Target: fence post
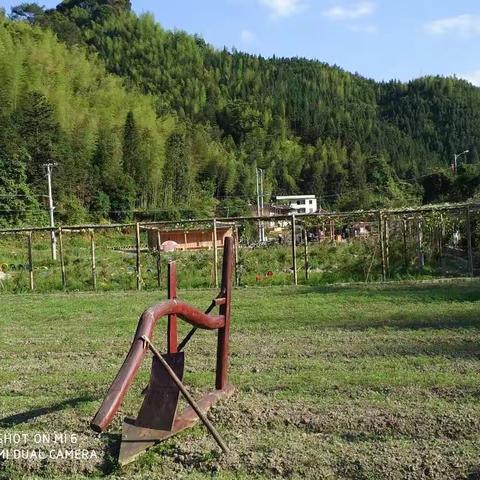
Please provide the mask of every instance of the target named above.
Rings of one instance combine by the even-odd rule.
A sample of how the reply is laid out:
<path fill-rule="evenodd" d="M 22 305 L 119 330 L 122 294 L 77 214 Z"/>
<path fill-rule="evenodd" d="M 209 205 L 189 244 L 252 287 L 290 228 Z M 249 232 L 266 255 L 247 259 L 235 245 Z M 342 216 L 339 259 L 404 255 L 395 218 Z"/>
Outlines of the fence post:
<path fill-rule="evenodd" d="M 466 209 L 466 225 L 467 245 L 468 261 L 468 265 L 469 277 L 473 277 L 474 274 L 473 269 L 473 258 L 472 243 L 471 226 L 470 209 L 468 206 Z"/>
<path fill-rule="evenodd" d="M 404 262 L 405 270 L 407 273 L 408 267 L 408 259 L 407 238 L 407 221 L 405 217 L 404 217 L 402 221 L 402 225 L 403 245 L 403 250 Z"/>
<path fill-rule="evenodd" d="M 156 264 L 157 270 L 157 282 L 159 289 L 161 286 L 161 237 L 160 230 L 157 230 L 157 260 Z"/>
<path fill-rule="evenodd" d="M 390 239 L 389 235 L 390 231 L 389 224 L 389 217 L 388 216 L 384 217 L 384 224 L 385 246 L 385 265 L 386 275 L 388 279 L 390 276 L 390 266 L 389 259 L 390 261 L 389 255 L 390 251 L 389 246 L 390 248 Z"/>
<path fill-rule="evenodd" d="M 92 280 L 92 285 L 94 290 L 96 290 L 97 286 L 96 260 L 96 254 L 95 237 L 94 230 L 90 228 L 90 232 L 91 254 L 91 258 Z"/>
<path fill-rule="evenodd" d="M 62 227 L 59 227 L 58 231 L 59 241 L 59 250 L 60 256 L 61 270 L 62 282 L 62 286 L 65 290 L 66 286 L 66 274 L 64 256 L 63 242 L 63 238 Z"/>
<path fill-rule="evenodd" d="M 292 261 L 293 275 L 294 285 L 298 285 L 297 267 L 296 248 L 296 219 L 295 214 L 292 214 L 291 219 L 291 226 L 292 248 Z"/>
<path fill-rule="evenodd" d="M 440 256 L 443 256 L 444 248 L 445 228 L 444 218 L 443 213 L 440 216 L 441 220 L 440 235 L 439 245 L 440 251 Z"/>
<path fill-rule="evenodd" d="M 234 228 L 235 234 L 235 281 L 237 288 L 240 284 L 240 280 L 239 263 L 239 256 L 240 242 L 238 225 L 236 223 Z"/>
<path fill-rule="evenodd" d="M 141 290 L 141 268 L 140 247 L 140 225 L 137 221 L 136 226 L 136 282 L 137 290 Z"/>
<path fill-rule="evenodd" d="M 422 221 L 420 217 L 417 220 L 417 244 L 418 264 L 419 270 L 422 271 L 424 267 L 423 241 L 423 238 Z"/>
<path fill-rule="evenodd" d="M 382 277 L 383 281 L 386 281 L 386 276 L 387 278 L 386 271 L 385 245 L 384 230 L 384 226 L 382 210 L 378 212 L 379 234 L 380 244 L 381 248 L 382 270 Z"/>
<path fill-rule="evenodd" d="M 308 242 L 307 228 L 304 226 L 303 230 L 304 242 L 304 260 L 305 276 L 305 280 L 307 280 L 308 282 L 309 276 L 309 271 Z"/>
<path fill-rule="evenodd" d="M 217 240 L 217 222 L 215 217 L 213 221 L 212 244 L 213 242 L 213 254 L 214 284 L 215 288 L 218 288 L 218 261 Z"/>
<path fill-rule="evenodd" d="M 32 238 L 32 233 L 31 230 L 28 234 L 28 249 L 29 269 L 29 276 L 30 288 L 33 292 L 34 288 L 34 284 L 33 267 L 33 259 Z"/>

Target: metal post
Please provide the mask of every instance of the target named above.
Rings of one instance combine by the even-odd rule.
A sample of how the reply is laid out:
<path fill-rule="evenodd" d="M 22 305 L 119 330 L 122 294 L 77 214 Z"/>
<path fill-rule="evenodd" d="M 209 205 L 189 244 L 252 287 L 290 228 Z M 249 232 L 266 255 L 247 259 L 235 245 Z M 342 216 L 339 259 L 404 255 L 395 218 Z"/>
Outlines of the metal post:
<path fill-rule="evenodd" d="M 136 226 L 136 284 L 137 290 L 141 290 L 141 266 L 140 247 L 141 243 L 140 234 L 140 225 L 137 221 Z"/>
<path fill-rule="evenodd" d="M 218 261 L 217 240 L 217 225 L 216 220 L 214 217 L 213 222 L 212 242 L 213 244 L 213 255 L 214 285 L 217 289 L 218 287 Z"/>
<path fill-rule="evenodd" d="M 92 285 L 94 290 L 96 290 L 97 286 L 96 260 L 96 250 L 95 241 L 94 230 L 90 228 L 90 233 L 91 253 L 91 257 L 92 279 Z"/>
<path fill-rule="evenodd" d="M 177 347 L 178 343 L 177 336 L 177 318 L 176 314 L 172 314 L 168 316 L 167 339 L 167 349 L 168 353 L 173 353 L 177 352 Z M 176 265 L 175 261 L 170 261 L 168 264 L 168 300 L 175 300 L 177 297 L 177 284 L 176 269 Z"/>
<path fill-rule="evenodd" d="M 232 284 L 233 262 L 233 239 L 230 237 L 226 237 L 225 240 L 222 269 L 222 278 L 221 291 L 224 296 L 225 300 L 220 306 L 219 310 L 219 314 L 224 316 L 225 320 L 224 326 L 218 330 L 217 343 L 216 381 L 215 382 L 216 389 L 223 390 L 227 385 L 228 377 L 229 344 L 230 332 L 231 310 L 231 296 Z"/>
<path fill-rule="evenodd" d="M 306 228 L 305 226 L 303 230 L 304 242 L 304 258 L 305 276 L 305 280 L 307 280 L 308 282 L 309 276 L 309 268 L 308 247 L 308 237 Z"/>
<path fill-rule="evenodd" d="M 473 277 L 474 273 L 473 268 L 473 254 L 472 245 L 471 224 L 470 209 L 468 206 L 466 209 L 466 228 L 467 242 L 468 264 L 468 272 L 470 277 Z"/>
<path fill-rule="evenodd" d="M 292 248 L 292 261 L 293 275 L 294 285 L 298 285 L 297 267 L 296 248 L 296 218 L 294 213 L 291 217 L 291 226 Z"/>
<path fill-rule="evenodd" d="M 61 270 L 62 282 L 62 286 L 65 290 L 66 286 L 66 274 L 64 256 L 63 242 L 62 227 L 60 227 L 59 230 L 58 234 L 59 238 L 59 250 L 60 256 Z"/>
<path fill-rule="evenodd" d="M 159 289 L 161 286 L 161 237 L 160 230 L 157 230 L 157 282 Z"/>
<path fill-rule="evenodd" d="M 186 389 L 181 381 L 167 362 L 153 345 L 148 337 L 142 336 L 141 338 L 160 362 L 192 408 L 199 417 L 205 426 L 212 435 L 217 443 L 224 452 L 227 453 L 228 449 L 225 443 L 209 420 Z"/>
<path fill-rule="evenodd" d="M 33 267 L 33 259 L 32 238 L 32 232 L 28 232 L 28 249 L 29 269 L 29 274 L 30 288 L 33 292 L 34 288 L 34 284 Z"/>

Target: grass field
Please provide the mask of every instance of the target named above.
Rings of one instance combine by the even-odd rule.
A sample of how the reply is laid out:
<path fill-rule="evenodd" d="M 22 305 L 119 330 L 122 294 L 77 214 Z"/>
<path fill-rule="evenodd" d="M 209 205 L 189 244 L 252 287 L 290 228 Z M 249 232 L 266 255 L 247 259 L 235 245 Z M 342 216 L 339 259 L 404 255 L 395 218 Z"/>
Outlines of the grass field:
<path fill-rule="evenodd" d="M 201 425 L 154 448 L 132 465 L 120 469 L 115 462 L 122 414 L 136 414 L 148 375 L 147 363 L 108 433 L 97 436 L 87 427 L 128 349 L 140 313 L 145 307 L 164 298 L 164 292 L 90 294 L 2 295 L 0 315 L 0 435 L 6 433 L 66 432 L 78 434 L 77 447 L 95 450 L 97 460 L 7 460 L 0 464 L 0 479 L 35 478 L 180 478 L 203 479 L 207 478 L 458 479 L 480 479 L 480 282 L 435 284 L 333 287 L 274 287 L 235 290 L 231 366 L 231 381 L 238 389 L 232 400 L 216 407 L 209 415 L 233 451 L 224 457 Z M 196 395 L 213 384 L 215 338 L 211 332 L 199 332 L 186 349 L 186 382 Z M 180 292 L 182 298 L 206 308 L 214 293 L 211 289 Z M 156 343 L 164 347 L 159 326 Z"/>

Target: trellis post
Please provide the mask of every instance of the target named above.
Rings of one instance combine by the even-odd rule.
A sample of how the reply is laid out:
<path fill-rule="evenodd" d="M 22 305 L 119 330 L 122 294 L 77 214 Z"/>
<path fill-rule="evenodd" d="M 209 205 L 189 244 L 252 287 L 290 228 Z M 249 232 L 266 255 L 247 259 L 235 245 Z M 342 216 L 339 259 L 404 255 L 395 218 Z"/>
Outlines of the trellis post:
<path fill-rule="evenodd" d="M 296 250 L 296 219 L 295 214 L 292 214 L 291 219 L 291 226 L 292 248 L 292 261 L 293 275 L 294 285 L 298 285 L 297 265 Z"/>
<path fill-rule="evenodd" d="M 304 226 L 303 230 L 304 244 L 304 260 L 305 276 L 305 280 L 309 281 L 308 280 L 309 278 L 309 271 L 308 242 L 307 228 Z"/>
<path fill-rule="evenodd" d="M 468 206 L 466 209 L 466 228 L 467 242 L 468 264 L 468 272 L 470 277 L 473 277 L 474 273 L 473 268 L 473 256 L 472 243 L 471 226 L 471 222 L 470 209 Z"/>
<path fill-rule="evenodd" d="M 96 251 L 95 238 L 94 229 L 90 229 L 90 233 L 91 255 L 91 262 L 92 278 L 92 282 L 93 290 L 97 290 L 97 282 L 96 261 Z"/>
<path fill-rule="evenodd" d="M 383 215 L 382 211 L 378 212 L 379 235 L 379 237 L 381 250 L 382 270 L 382 277 L 383 281 L 386 281 L 387 275 L 386 268 L 385 247 L 384 228 Z"/>
<path fill-rule="evenodd" d="M 140 223 L 137 222 L 136 225 L 136 284 L 137 290 L 141 290 L 141 262 L 140 251 L 141 247 L 140 228 Z"/>
<path fill-rule="evenodd" d="M 422 220 L 420 216 L 417 220 L 417 245 L 418 265 L 420 270 L 423 270 L 424 266 L 423 242 L 423 239 Z"/>
<path fill-rule="evenodd" d="M 402 226 L 403 246 L 403 252 L 405 271 L 409 270 L 408 269 L 408 258 L 407 237 L 407 221 L 405 217 L 402 220 Z"/>
<path fill-rule="evenodd" d="M 440 255 L 443 256 L 444 247 L 445 229 L 445 225 L 443 213 L 440 216 L 441 220 L 440 235 Z"/>
<path fill-rule="evenodd" d="M 389 232 L 390 234 L 389 221 L 389 217 L 385 215 L 384 220 L 384 224 L 385 246 L 385 263 L 386 277 L 388 278 L 390 275 L 390 265 L 389 260 L 390 260 L 389 256 L 390 250 L 390 237 Z"/>
<path fill-rule="evenodd" d="M 30 288 L 33 292 L 34 288 L 34 284 L 33 267 L 33 258 L 32 237 L 32 233 L 31 230 L 28 234 L 28 251 L 29 271 L 29 278 Z"/>
<path fill-rule="evenodd" d="M 237 288 L 240 284 L 239 260 L 240 239 L 239 234 L 239 229 L 237 224 L 235 222 L 234 228 L 235 240 L 234 244 L 235 262 L 235 281 Z"/>
<path fill-rule="evenodd" d="M 60 256 L 61 270 L 62 286 L 65 290 L 66 286 L 66 273 L 64 255 L 63 242 L 63 238 L 62 227 L 59 227 L 58 231 L 59 241 L 59 248 Z"/>

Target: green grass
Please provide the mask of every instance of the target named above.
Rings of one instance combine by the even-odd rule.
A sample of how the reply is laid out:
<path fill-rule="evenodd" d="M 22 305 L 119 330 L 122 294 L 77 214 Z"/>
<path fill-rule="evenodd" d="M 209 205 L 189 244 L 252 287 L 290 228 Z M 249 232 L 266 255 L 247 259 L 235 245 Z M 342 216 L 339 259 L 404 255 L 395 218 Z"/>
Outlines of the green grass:
<path fill-rule="evenodd" d="M 97 461 L 45 461 L 8 460 L 0 464 L 0 478 L 190 478 L 194 479 L 275 478 L 398 479 L 410 478 L 467 479 L 479 478 L 480 412 L 480 285 L 479 281 L 439 284 L 332 287 L 279 287 L 236 289 L 234 293 L 231 380 L 238 390 L 233 398 L 211 410 L 211 418 L 233 451 L 223 458 L 204 429 L 200 425 L 156 447 L 133 464 L 122 469 L 115 464 L 122 415 L 136 414 L 142 399 L 140 393 L 149 376 L 146 364 L 108 432 L 99 436 L 89 430 L 88 424 L 127 352 L 140 313 L 151 304 L 166 297 L 164 292 L 115 292 L 96 294 L 3 295 L 0 316 L 0 432 L 72 432 L 78 434 L 80 447 L 96 450 Z M 215 337 L 211 332 L 198 332 L 186 350 L 186 382 L 196 396 L 213 385 Z M 205 308 L 215 292 L 211 290 L 180 291 L 180 297 Z M 163 326 L 158 326 L 156 343 L 163 348 Z"/>

